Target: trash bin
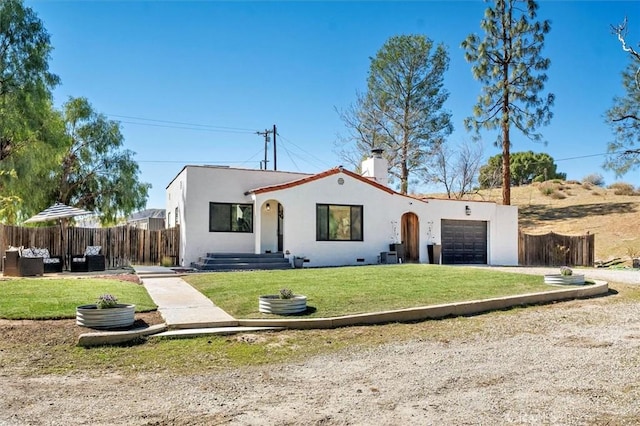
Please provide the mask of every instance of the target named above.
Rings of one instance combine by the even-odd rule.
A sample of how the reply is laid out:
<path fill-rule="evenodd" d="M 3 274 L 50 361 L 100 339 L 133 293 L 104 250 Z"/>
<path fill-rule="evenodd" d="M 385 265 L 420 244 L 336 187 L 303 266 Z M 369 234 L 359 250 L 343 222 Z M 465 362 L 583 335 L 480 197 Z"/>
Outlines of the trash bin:
<path fill-rule="evenodd" d="M 389 248 L 390 252 L 396 252 L 397 256 L 398 262 L 405 263 L 404 244 L 402 243 L 393 243 L 389 245 Z"/>
<path fill-rule="evenodd" d="M 441 250 L 441 245 L 437 244 L 430 244 L 427 246 L 427 250 L 429 258 L 429 263 L 432 264 L 440 264 Z"/>

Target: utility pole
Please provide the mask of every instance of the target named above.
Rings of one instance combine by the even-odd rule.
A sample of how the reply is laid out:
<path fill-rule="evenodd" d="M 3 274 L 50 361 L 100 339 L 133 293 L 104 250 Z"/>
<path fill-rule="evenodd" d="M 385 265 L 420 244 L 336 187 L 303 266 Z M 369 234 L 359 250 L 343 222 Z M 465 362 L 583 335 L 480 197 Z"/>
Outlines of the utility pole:
<path fill-rule="evenodd" d="M 276 137 L 277 133 L 276 129 L 276 125 L 274 123 L 273 128 L 273 163 L 274 167 L 273 170 L 276 171 L 277 169 L 277 163 L 276 144 Z"/>
<path fill-rule="evenodd" d="M 268 143 L 270 140 L 270 135 L 273 134 L 273 159 L 274 169 L 272 170 L 277 170 L 277 162 L 276 143 L 276 139 L 277 131 L 275 123 L 272 130 L 265 129 L 263 132 L 258 131 L 255 133 L 261 136 L 264 136 L 265 140 L 264 155 L 264 160 L 261 161 L 260 169 L 262 170 L 264 164 L 264 170 L 267 170 L 268 156 Z"/>
<path fill-rule="evenodd" d="M 263 166 L 264 166 L 264 170 L 267 170 L 267 166 L 268 160 L 267 156 L 268 148 L 268 143 L 270 139 L 269 135 L 272 134 L 270 130 L 265 129 L 265 132 L 260 132 L 258 131 L 255 133 L 261 136 L 264 136 L 265 139 L 264 144 L 264 159 L 265 160 L 261 161 L 260 169 L 263 170 Z"/>

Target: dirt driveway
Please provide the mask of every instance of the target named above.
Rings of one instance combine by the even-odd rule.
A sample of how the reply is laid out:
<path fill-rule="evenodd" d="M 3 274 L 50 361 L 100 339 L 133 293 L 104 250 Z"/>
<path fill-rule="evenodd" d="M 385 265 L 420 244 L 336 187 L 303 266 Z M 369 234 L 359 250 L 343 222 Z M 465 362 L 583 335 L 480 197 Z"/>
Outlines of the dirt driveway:
<path fill-rule="evenodd" d="M 393 326 L 413 328 L 417 336 L 406 341 L 367 348 L 353 348 L 289 364 L 245 368 L 195 374 L 175 374 L 159 368 L 157 372 L 126 375 L 116 371 L 94 377 L 74 374 L 52 374 L 24 378 L 19 368 L 0 360 L 0 425 L 101 424 L 136 425 L 208 425 L 217 424 L 252 425 L 390 425 L 409 424 L 432 425 L 520 424 L 585 425 L 640 425 L 640 298 L 637 293 L 633 298 L 616 296 L 538 306 L 468 317 Z M 233 338 L 259 341 L 260 335 L 244 335 Z M 389 326 L 378 326 L 379 333 L 386 333 Z"/>

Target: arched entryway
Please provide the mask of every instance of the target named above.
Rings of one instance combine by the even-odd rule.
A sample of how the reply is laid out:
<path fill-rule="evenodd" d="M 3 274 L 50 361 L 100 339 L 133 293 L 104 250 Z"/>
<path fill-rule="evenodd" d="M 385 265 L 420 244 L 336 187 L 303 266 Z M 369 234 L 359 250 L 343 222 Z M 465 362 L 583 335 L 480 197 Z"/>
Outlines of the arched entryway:
<path fill-rule="evenodd" d="M 418 216 L 414 213 L 411 212 L 403 214 L 401 221 L 401 239 L 404 244 L 405 256 L 404 262 L 419 262 L 419 221 Z"/>
<path fill-rule="evenodd" d="M 259 252 L 263 253 L 268 252 L 268 253 L 283 252 L 284 238 L 284 206 L 274 199 L 269 199 L 262 204 L 261 209 L 260 248 Z"/>

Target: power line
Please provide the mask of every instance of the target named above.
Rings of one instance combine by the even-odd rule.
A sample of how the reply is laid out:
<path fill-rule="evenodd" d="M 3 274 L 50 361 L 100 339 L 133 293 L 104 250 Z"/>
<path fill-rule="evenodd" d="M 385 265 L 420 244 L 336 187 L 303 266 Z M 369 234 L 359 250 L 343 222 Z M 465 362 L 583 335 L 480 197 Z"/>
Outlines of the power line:
<path fill-rule="evenodd" d="M 214 129 L 220 131 L 229 131 L 243 133 L 253 133 L 255 129 L 240 128 L 203 124 L 182 122 L 139 117 L 122 115 L 114 114 L 104 114 L 111 117 L 115 117 L 135 120 L 155 122 L 156 123 L 162 123 L 178 125 L 183 126 L 189 126 L 186 128 L 204 128 L 212 130 Z M 120 121 L 122 122 L 131 124 L 152 125 L 147 123 L 140 123 L 124 121 Z M 183 128 L 182 126 L 177 128 Z"/>
<path fill-rule="evenodd" d="M 287 138 L 278 133 L 278 136 L 283 140 L 287 142 L 295 147 L 299 150 L 307 155 L 312 159 L 323 165 L 323 167 L 331 168 L 332 166 L 304 149 Z M 309 160 L 302 157 L 298 155 L 295 155 L 298 157 L 302 160 L 306 162 L 310 162 Z"/>
<path fill-rule="evenodd" d="M 239 133 L 243 134 L 254 133 L 247 131 L 243 131 L 223 130 L 211 128 L 212 129 L 206 128 L 189 127 L 181 126 L 177 126 L 157 124 L 147 123 L 132 122 L 128 121 L 116 120 L 120 123 L 123 123 L 137 125 L 153 127 L 170 128 L 186 130 L 203 131 L 209 132 L 230 133 Z"/>

